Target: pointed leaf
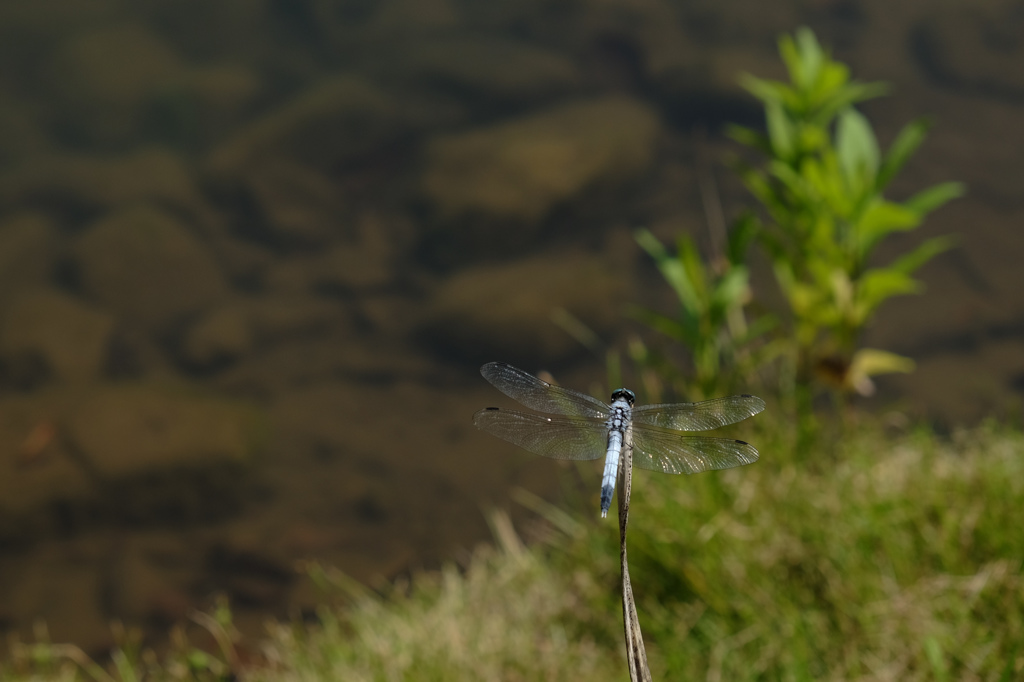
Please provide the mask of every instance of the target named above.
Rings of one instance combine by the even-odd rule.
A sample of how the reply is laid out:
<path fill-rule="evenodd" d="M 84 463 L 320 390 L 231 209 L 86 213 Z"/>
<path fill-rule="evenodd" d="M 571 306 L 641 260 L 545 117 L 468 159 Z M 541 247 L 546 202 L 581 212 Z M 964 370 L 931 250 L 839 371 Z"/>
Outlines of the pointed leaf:
<path fill-rule="evenodd" d="M 776 81 L 759 78 L 747 73 L 741 73 L 738 79 L 741 86 L 756 97 L 766 103 L 771 102 L 780 102 L 784 100 L 789 89 L 785 84 Z"/>
<path fill-rule="evenodd" d="M 967 191 L 964 184 L 957 182 L 946 182 L 926 189 L 916 194 L 903 204 L 923 216 L 938 208 L 952 199 L 962 196 Z"/>
<path fill-rule="evenodd" d="M 793 159 L 795 153 L 795 131 L 793 123 L 785 112 L 781 104 L 777 101 L 766 101 L 765 109 L 767 130 L 773 153 L 778 158 L 785 160 Z"/>
<path fill-rule="evenodd" d="M 687 328 L 677 320 L 655 312 L 641 308 L 632 308 L 630 311 L 633 317 L 647 326 L 651 329 L 679 342 L 689 345 L 692 340 L 687 333 Z"/>
<path fill-rule="evenodd" d="M 851 371 L 868 376 L 872 376 L 887 373 L 909 373 L 915 369 L 915 362 L 910 358 L 880 349 L 868 348 L 862 348 L 855 353 L 851 361 Z"/>
<path fill-rule="evenodd" d="M 908 124 L 900 131 L 890 147 L 883 160 L 876 178 L 875 188 L 879 192 L 886 187 L 892 179 L 901 169 L 925 139 L 930 124 L 924 119 L 919 119 Z"/>
<path fill-rule="evenodd" d="M 777 198 L 775 190 L 769 179 L 763 171 L 742 164 L 738 164 L 736 170 L 747 189 L 756 198 L 770 211 L 776 208 Z"/>
<path fill-rule="evenodd" d="M 690 235 L 681 235 L 677 241 L 678 254 L 677 259 L 682 266 L 685 272 L 690 285 L 696 294 L 696 302 L 690 306 L 691 310 L 702 312 L 706 310 L 708 303 L 708 278 L 706 269 L 694 242 Z"/>
<path fill-rule="evenodd" d="M 836 145 L 839 164 L 848 186 L 859 196 L 863 188 L 874 185 L 874 178 L 879 165 L 879 150 L 876 138 L 870 124 L 864 116 L 851 107 L 844 110 L 840 113 L 837 125 Z"/>
<path fill-rule="evenodd" d="M 860 325 L 865 323 L 879 305 L 894 296 L 920 292 L 922 285 L 909 274 L 888 268 L 877 268 L 869 270 L 862 275 L 858 283 L 855 306 L 854 323 Z"/>
<path fill-rule="evenodd" d="M 886 94 L 890 87 L 884 82 L 865 83 L 853 82 L 846 85 L 832 96 L 829 101 L 824 104 L 814 117 L 812 122 L 821 126 L 826 126 L 833 117 L 841 110 L 854 104 Z"/>
<path fill-rule="evenodd" d="M 635 239 L 638 243 L 652 258 L 664 278 L 673 289 L 683 308 L 691 310 L 699 310 L 701 306 L 701 301 L 682 262 L 678 259 L 671 256 L 662 244 L 649 230 L 641 229 L 634 232 Z"/>
<path fill-rule="evenodd" d="M 882 200 L 876 200 L 869 205 L 855 225 L 856 232 L 855 241 L 858 254 L 861 258 L 866 257 L 874 245 L 883 238 L 892 232 L 909 230 L 919 225 L 921 221 L 920 214 L 907 208 L 903 204 Z"/>
<path fill-rule="evenodd" d="M 800 52 L 794 39 L 789 34 L 783 34 L 779 39 L 778 47 L 779 53 L 787 69 L 791 82 L 798 88 L 802 87 L 804 80 L 804 67 L 802 61 Z"/>
<path fill-rule="evenodd" d="M 796 45 L 799 52 L 800 78 L 794 82 L 801 88 L 806 91 L 811 89 L 817 80 L 823 63 L 827 58 L 823 52 L 812 30 L 806 27 L 800 27 L 796 32 Z"/>
<path fill-rule="evenodd" d="M 788 190 L 802 197 L 807 194 L 806 182 L 803 176 L 790 166 L 780 161 L 772 161 L 769 165 L 769 169 L 772 174 L 785 185 Z"/>
<path fill-rule="evenodd" d="M 767 155 L 771 153 L 770 142 L 766 136 L 751 129 L 738 125 L 730 124 L 726 126 L 725 132 L 728 137 L 741 144 L 761 151 Z"/>
<path fill-rule="evenodd" d="M 909 358 L 882 350 L 869 348 L 858 350 L 851 359 L 843 380 L 843 387 L 847 390 L 852 390 L 864 396 L 872 395 L 876 387 L 869 377 L 879 374 L 898 372 L 909 373 L 915 368 L 915 363 Z"/>
<path fill-rule="evenodd" d="M 957 241 L 952 237 L 948 236 L 941 236 L 928 239 L 912 251 L 889 264 L 886 268 L 910 275 L 936 255 L 953 247 Z"/>

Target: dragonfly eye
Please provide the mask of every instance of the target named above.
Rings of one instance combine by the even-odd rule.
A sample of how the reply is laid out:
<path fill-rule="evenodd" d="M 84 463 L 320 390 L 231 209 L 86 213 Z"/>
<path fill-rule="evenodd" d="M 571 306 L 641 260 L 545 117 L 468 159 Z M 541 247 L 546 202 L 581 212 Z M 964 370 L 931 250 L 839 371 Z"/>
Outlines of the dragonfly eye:
<path fill-rule="evenodd" d="M 612 403 L 613 402 L 620 399 L 626 400 L 631 407 L 635 404 L 635 395 L 633 391 L 623 388 L 621 388 L 614 391 L 611 396 Z"/>

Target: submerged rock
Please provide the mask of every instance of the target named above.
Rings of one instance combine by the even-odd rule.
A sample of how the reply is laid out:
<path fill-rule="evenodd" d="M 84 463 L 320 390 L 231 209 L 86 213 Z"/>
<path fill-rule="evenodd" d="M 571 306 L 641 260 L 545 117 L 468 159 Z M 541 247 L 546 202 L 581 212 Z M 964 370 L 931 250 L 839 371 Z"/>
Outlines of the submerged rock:
<path fill-rule="evenodd" d="M 213 150 L 208 159 L 209 170 L 218 177 L 244 176 L 250 168 L 272 161 L 287 159 L 325 171 L 344 160 L 370 151 L 398 130 L 400 111 L 394 100 L 370 82 L 353 75 L 341 75 L 316 85 L 279 107 L 248 124 Z"/>
<path fill-rule="evenodd" d="M 28 102 L 21 101 L 11 92 L 0 85 L 0 167 L 7 167 L 52 150 L 53 143 L 36 112 Z"/>
<path fill-rule="evenodd" d="M 345 237 L 334 241 L 329 247 L 310 253 L 300 253 L 288 258 L 281 258 L 268 268 L 266 283 L 268 290 L 290 294 L 363 292 L 383 289 L 393 285 L 402 278 L 395 265 L 410 257 L 414 242 L 416 229 L 409 219 L 401 215 L 390 215 L 373 211 L 356 216 Z"/>
<path fill-rule="evenodd" d="M 385 72 L 400 78 L 426 79 L 436 86 L 456 90 L 470 99 L 495 98 L 522 102 L 539 97 L 573 89 L 579 85 L 580 75 L 574 64 L 567 58 L 551 50 L 490 35 L 471 35 L 454 37 L 446 35 L 440 38 L 415 41 L 391 51 L 385 57 Z"/>
<path fill-rule="evenodd" d="M 452 356 L 479 360 L 494 357 L 532 358 L 538 361 L 556 360 L 581 349 L 580 343 L 553 321 L 552 316 L 559 309 L 567 310 L 599 334 L 613 328 L 620 318 L 619 304 L 624 293 L 622 273 L 600 259 L 579 255 L 546 255 L 499 266 L 470 268 L 451 277 L 434 293 L 424 311 L 418 326 L 420 337 Z"/>
<path fill-rule="evenodd" d="M 223 298 L 227 290 L 227 285 L 213 257 L 199 240 L 181 223 L 169 214 L 151 206 L 135 206 L 115 212 L 95 222 L 79 240 L 75 252 L 83 289 L 118 316 L 152 331 L 165 331 L 184 316 L 200 312 Z"/>
<path fill-rule="evenodd" d="M 260 424 L 257 413 L 248 405 L 174 389 L 141 384 L 101 386 L 86 394 L 65 421 L 66 435 L 94 474 L 106 480 L 149 472 L 164 471 L 185 467 L 208 467 L 245 460 L 258 445 Z"/>
<path fill-rule="evenodd" d="M 9 372 L 11 367 L 27 363 L 34 366 L 47 378 L 67 383 L 86 383 L 98 379 L 102 372 L 114 323 L 114 317 L 64 293 L 50 290 L 27 293 L 14 299 L 3 316 L 0 328 L 0 362 Z"/>
<path fill-rule="evenodd" d="M 181 350 L 184 357 L 190 365 L 201 367 L 209 367 L 228 362 L 232 362 L 252 349 L 254 338 L 251 322 L 246 310 L 239 306 L 226 306 L 215 310 L 199 319 L 188 331 L 184 337 Z"/>
<path fill-rule="evenodd" d="M 135 139 L 143 126 L 146 105 L 159 91 L 185 74 L 185 65 L 173 49 L 148 27 L 137 23 L 121 23 L 88 30 L 72 37 L 56 49 L 48 67 L 46 80 L 57 101 L 63 105 L 56 114 L 75 135 L 93 142 L 120 143 Z"/>
<path fill-rule="evenodd" d="M 0 309 L 14 296 L 25 291 L 47 286 L 52 279 L 59 249 L 58 225 L 45 214 L 32 212 L 21 212 L 0 221 Z"/>
<path fill-rule="evenodd" d="M 333 300 L 306 296 L 267 296 L 247 299 L 237 299 L 216 308 L 199 318 L 184 335 L 180 352 L 189 364 L 198 367 L 209 367 L 234 361 L 260 346 L 274 345 L 285 339 L 318 335 L 333 327 L 345 326 L 350 318 L 346 309 Z"/>
<path fill-rule="evenodd" d="M 146 201 L 160 203 L 198 217 L 206 214 L 209 209 L 186 164 L 177 153 L 157 147 L 143 147 L 122 156 L 108 157 L 66 154 L 41 157 L 0 178 L 0 203 L 11 205 L 37 204 L 50 208 L 58 205 L 81 211 L 113 210 L 129 203 Z"/>
<path fill-rule="evenodd" d="M 83 393 L 80 389 L 60 387 L 41 390 L 26 394 L 6 393 L 0 400 L 0 452 L 6 453 L 0 459 L 0 542 L 16 538 L 30 538 L 36 534 L 45 534 L 54 530 L 48 519 L 31 518 L 32 514 L 58 501 L 78 501 L 96 493 L 94 482 L 83 467 L 68 450 L 62 436 L 62 421 Z"/>
<path fill-rule="evenodd" d="M 309 167 L 285 160 L 269 160 L 246 174 L 246 183 L 255 205 L 259 209 L 263 224 L 270 234 L 270 242 L 284 246 L 321 245 L 336 237 L 342 228 L 340 192 L 327 176 Z"/>
<path fill-rule="evenodd" d="M 609 96 L 563 105 L 518 119 L 467 132 L 437 136 L 428 144 L 422 189 L 442 220 L 478 214 L 528 222 L 543 218 L 552 208 L 600 182 L 621 182 L 642 173 L 651 163 L 660 126 L 657 114 L 644 103 L 623 96 Z"/>

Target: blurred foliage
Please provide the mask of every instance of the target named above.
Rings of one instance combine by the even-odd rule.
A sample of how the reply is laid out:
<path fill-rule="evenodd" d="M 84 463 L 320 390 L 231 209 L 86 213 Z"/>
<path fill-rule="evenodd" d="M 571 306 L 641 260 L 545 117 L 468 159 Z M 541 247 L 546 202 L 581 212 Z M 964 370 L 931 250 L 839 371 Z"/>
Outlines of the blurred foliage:
<path fill-rule="evenodd" d="M 884 198 L 883 192 L 925 138 L 927 124 L 920 119 L 905 126 L 883 154 L 870 124 L 852 105 L 885 93 L 885 85 L 852 81 L 847 66 L 831 59 L 806 27 L 780 39 L 780 51 L 791 78 L 788 83 L 743 76 L 741 84 L 764 104 L 767 133 L 732 126 L 730 136 L 766 158 L 761 165 L 739 164 L 741 179 L 760 204 L 759 212 L 747 211 L 732 225 L 723 262 L 704 263 L 689 236 L 680 237 L 673 256 L 649 232 L 638 232 L 637 241 L 650 254 L 681 303 L 676 319 L 644 311 L 639 319 L 688 348 L 700 397 L 756 382 L 770 364 L 775 369 L 769 391 L 775 391 L 801 418 L 809 418 L 812 397 L 824 385 L 840 399 L 852 393 L 870 394 L 872 374 L 912 371 L 913 361 L 884 350 L 859 347 L 862 334 L 881 304 L 892 297 L 922 290 L 913 272 L 952 243 L 948 237 L 931 238 L 885 265 L 875 263 L 871 253 L 886 236 L 918 228 L 927 214 L 964 192 L 959 183 L 944 183 L 921 191 L 902 203 Z M 753 300 L 748 283 L 747 250 L 755 242 L 768 257 L 788 310 L 780 320 L 763 313 L 747 322 L 747 305 Z"/>
<path fill-rule="evenodd" d="M 145 680 L 220 682 L 237 679 L 243 668 L 238 645 L 240 636 L 233 624 L 233 616 L 226 599 L 221 597 L 210 611 L 193 613 L 192 619 L 212 645 L 197 646 L 194 634 L 190 635 L 181 623 L 171 631 L 170 645 L 162 656 L 146 645 L 140 629 L 127 627 L 116 621 L 110 625 L 116 643 L 105 666 L 93 659 L 76 645 L 52 642 L 44 624 L 37 624 L 34 641 L 29 643 L 12 640 L 10 662 L 0 662 L 0 680 L 45 680 L 107 682 L 138 682 Z"/>
<path fill-rule="evenodd" d="M 689 379 L 689 394 L 702 399 L 738 390 L 779 352 L 778 344 L 765 340 L 766 335 L 778 324 L 774 315 L 764 314 L 749 322 L 745 310 L 751 299 L 748 268 L 745 264 L 747 248 L 754 236 L 755 223 L 748 219 L 739 222 L 728 235 L 727 256 L 716 262 L 704 263 L 692 238 L 684 233 L 678 238 L 676 254 L 671 254 L 652 233 L 646 230 L 637 230 L 636 239 L 652 258 L 681 304 L 677 318 L 642 309 L 635 310 L 635 316 L 650 327 L 688 348 L 691 354 L 693 374 Z M 634 341 L 630 354 L 639 366 L 649 368 L 655 364 L 661 376 L 675 378 L 677 374 L 668 362 L 652 353 L 640 341 Z"/>

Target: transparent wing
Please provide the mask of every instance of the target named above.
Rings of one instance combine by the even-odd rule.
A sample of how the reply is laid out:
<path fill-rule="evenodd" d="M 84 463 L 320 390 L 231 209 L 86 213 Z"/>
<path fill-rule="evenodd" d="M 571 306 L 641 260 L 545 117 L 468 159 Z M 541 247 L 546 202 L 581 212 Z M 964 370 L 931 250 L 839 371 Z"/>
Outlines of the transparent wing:
<path fill-rule="evenodd" d="M 502 362 L 491 362 L 482 366 L 480 371 L 483 377 L 503 393 L 525 406 L 540 412 L 606 419 L 610 411 L 610 407 L 601 401 L 588 395 L 550 384 L 524 371 Z"/>
<path fill-rule="evenodd" d="M 743 441 L 731 439 L 682 435 L 676 432 L 648 425 L 633 424 L 633 465 L 639 468 L 673 474 L 690 474 L 711 470 L 724 469 L 751 463 L 758 459 L 759 454 L 753 446 Z"/>
<path fill-rule="evenodd" d="M 713 429 L 740 421 L 757 414 L 765 409 L 764 400 L 752 395 L 737 395 L 693 403 L 658 404 L 641 406 L 634 408 L 632 417 L 634 422 L 681 431 L 701 431 Z"/>
<path fill-rule="evenodd" d="M 591 460 L 605 455 L 607 442 L 607 427 L 603 420 L 580 417 L 538 415 L 492 408 L 487 408 L 476 413 L 473 420 L 476 427 L 497 437 L 537 454 L 550 458 L 568 460 Z"/>

